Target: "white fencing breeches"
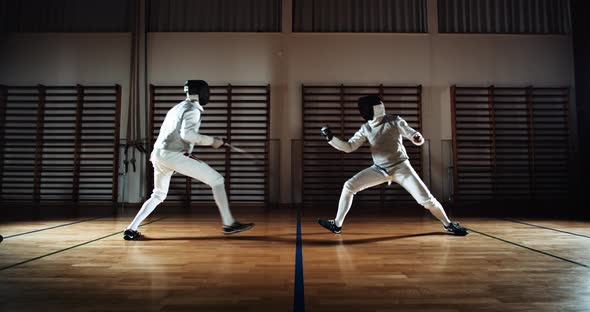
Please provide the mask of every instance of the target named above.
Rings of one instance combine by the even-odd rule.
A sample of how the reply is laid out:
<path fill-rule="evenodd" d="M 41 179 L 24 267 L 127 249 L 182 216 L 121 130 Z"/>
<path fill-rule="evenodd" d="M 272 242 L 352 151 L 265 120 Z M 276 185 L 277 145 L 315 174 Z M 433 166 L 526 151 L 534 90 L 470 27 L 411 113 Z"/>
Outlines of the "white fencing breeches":
<path fill-rule="evenodd" d="M 171 178 L 173 173 L 176 172 L 200 181 L 211 187 L 214 198 L 220 212 L 223 224 L 229 226 L 235 222 L 230 210 L 226 193 L 223 176 L 208 165 L 202 161 L 188 154 L 157 149 L 152 154 L 151 160 L 154 168 L 154 188 L 151 197 L 144 204 L 128 228 L 136 230 L 142 221 L 155 209 L 157 205 L 164 201 L 168 192 Z"/>
<path fill-rule="evenodd" d="M 426 186 L 412 167 L 408 160 L 393 168 L 389 175 L 388 175 L 373 166 L 363 170 L 355 175 L 344 184 L 339 203 L 337 215 L 335 220 L 336 226 L 342 226 L 345 218 L 352 204 L 353 198 L 356 193 L 371 187 L 387 182 L 392 181 L 399 184 L 412 195 L 415 200 L 426 209 L 430 210 L 433 215 L 445 225 L 448 225 L 450 222 L 445 213 L 441 204 L 432 195 Z"/>

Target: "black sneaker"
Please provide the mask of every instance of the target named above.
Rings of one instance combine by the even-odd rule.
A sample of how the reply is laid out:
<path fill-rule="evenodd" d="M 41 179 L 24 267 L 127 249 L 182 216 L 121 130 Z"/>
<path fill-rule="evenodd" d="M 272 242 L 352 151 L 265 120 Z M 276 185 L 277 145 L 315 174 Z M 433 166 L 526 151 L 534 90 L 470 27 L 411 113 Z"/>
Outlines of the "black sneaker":
<path fill-rule="evenodd" d="M 141 233 L 139 231 L 135 230 L 128 229 L 124 231 L 124 233 L 123 238 L 126 240 L 137 240 L 141 237 Z"/>
<path fill-rule="evenodd" d="M 468 230 L 460 225 L 460 224 L 456 222 L 452 222 L 447 226 L 442 225 L 447 231 L 452 232 L 456 235 L 459 236 L 465 236 L 470 233 L 468 231 Z"/>
<path fill-rule="evenodd" d="M 319 224 L 322 226 L 335 234 L 340 234 L 342 229 L 342 227 L 340 227 L 336 226 L 335 221 L 336 220 L 325 220 L 317 218 L 318 225 Z"/>
<path fill-rule="evenodd" d="M 244 231 L 251 229 L 254 225 L 254 223 L 246 223 L 242 224 L 242 223 L 236 221 L 230 226 L 224 226 L 223 229 L 223 233 L 227 235 L 232 234 L 238 233 Z"/>

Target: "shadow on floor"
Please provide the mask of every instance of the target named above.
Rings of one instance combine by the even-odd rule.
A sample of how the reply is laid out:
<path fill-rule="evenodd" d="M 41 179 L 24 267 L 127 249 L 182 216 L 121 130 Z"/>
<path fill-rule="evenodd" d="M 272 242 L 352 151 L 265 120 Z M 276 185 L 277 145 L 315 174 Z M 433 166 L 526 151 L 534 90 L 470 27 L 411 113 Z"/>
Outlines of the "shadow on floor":
<path fill-rule="evenodd" d="M 355 235 L 369 235 L 364 233 L 341 234 L 340 237 L 330 233 L 311 233 L 305 234 L 305 236 L 314 235 L 325 235 L 335 238 L 318 239 L 310 238 L 312 239 L 303 238 L 303 245 L 319 245 L 323 246 L 338 245 L 347 245 L 364 244 L 388 241 L 427 236 L 436 236 L 447 235 L 454 236 L 454 234 L 442 232 L 429 232 L 423 233 L 393 236 L 387 236 L 353 239 L 346 238 L 346 236 Z M 281 242 L 290 244 L 294 244 L 296 240 L 295 234 L 285 234 L 283 235 L 261 236 L 244 235 L 240 236 L 188 236 L 166 237 L 153 237 L 145 236 L 139 241 L 178 241 L 182 240 L 201 241 L 227 240 L 228 241 L 250 241 L 273 242 Z M 291 237 L 284 237 L 286 236 L 293 236 Z"/>

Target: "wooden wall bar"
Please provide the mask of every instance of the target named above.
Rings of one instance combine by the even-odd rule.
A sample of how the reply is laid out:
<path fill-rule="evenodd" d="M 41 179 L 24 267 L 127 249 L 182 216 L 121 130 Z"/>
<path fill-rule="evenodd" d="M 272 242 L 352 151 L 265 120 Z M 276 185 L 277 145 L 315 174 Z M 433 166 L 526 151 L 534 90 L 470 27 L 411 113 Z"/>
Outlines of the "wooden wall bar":
<path fill-rule="evenodd" d="M 2 115 L 0 119 L 2 127 L 1 138 L 2 152 L 0 166 L 1 174 L 0 195 L 2 201 L 17 201 L 41 203 L 48 202 L 117 202 L 119 124 L 121 99 L 121 86 L 39 86 L 0 86 L 1 93 L 0 97 Z"/>
<path fill-rule="evenodd" d="M 258 86 L 227 85 L 211 86 L 211 101 L 206 105 L 201 130 L 203 134 L 225 138 L 232 144 L 245 150 L 257 158 L 258 164 L 246 157 L 229 149 L 221 148 L 216 150 L 210 147 L 195 146 L 193 154 L 211 166 L 225 177 L 228 198 L 231 203 L 268 203 L 270 99 L 270 85 Z M 149 152 L 153 150 L 153 145 L 159 133 L 160 127 L 168 110 L 186 97 L 181 86 L 160 86 L 150 85 L 150 108 L 149 127 L 151 131 L 148 140 Z M 173 175 L 167 201 L 181 202 L 188 206 L 193 203 L 214 203 L 209 186 L 181 175 Z M 150 179 L 148 185 L 148 194 L 152 192 L 153 182 L 153 169 L 150 162 L 148 173 Z"/>
<path fill-rule="evenodd" d="M 454 198 L 459 203 L 478 201 L 507 200 L 543 201 L 549 199 L 562 200 L 568 197 L 570 172 L 569 161 L 570 157 L 569 108 L 569 88 L 505 87 L 466 87 L 452 86 L 451 91 L 451 101 L 453 121 L 454 167 Z"/>
<path fill-rule="evenodd" d="M 337 204 L 344 182 L 358 172 L 372 165 L 369 143 L 364 145 L 358 151 L 348 154 L 336 150 L 328 144 L 320 134 L 320 128 L 325 125 L 330 125 L 335 135 L 345 140 L 349 139 L 360 127 L 364 121 L 358 112 L 357 101 L 360 96 L 374 94 L 379 95 L 383 100 L 388 114 L 400 115 L 416 130 L 421 131 L 422 86 L 386 86 L 382 85 L 368 86 L 348 86 L 344 85 L 328 86 L 320 86 L 302 85 L 303 127 L 303 155 L 302 164 L 303 172 L 302 199 L 303 205 L 332 204 Z M 384 185 L 369 189 L 358 194 L 356 204 L 383 206 L 389 204 L 415 204 L 413 198 L 396 183 L 390 186 Z M 422 149 L 408 141 L 404 140 L 412 164 L 418 173 L 422 173 Z"/>

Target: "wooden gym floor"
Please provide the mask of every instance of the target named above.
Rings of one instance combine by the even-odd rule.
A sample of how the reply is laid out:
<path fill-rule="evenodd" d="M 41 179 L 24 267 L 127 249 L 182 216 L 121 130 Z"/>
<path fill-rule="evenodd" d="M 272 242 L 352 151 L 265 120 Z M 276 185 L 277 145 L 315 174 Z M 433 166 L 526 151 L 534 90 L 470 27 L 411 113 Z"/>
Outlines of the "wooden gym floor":
<path fill-rule="evenodd" d="M 223 237 L 216 209 L 204 214 L 185 216 L 167 216 L 157 213 L 139 229 L 146 235 L 146 240 L 129 242 L 122 240 L 121 232 L 132 218 L 102 218 L 0 223 L 0 233 L 6 238 L 0 245 L 0 311 L 340 311 L 590 311 L 590 222 L 478 219 L 458 219 L 473 232 L 464 238 L 447 235 L 438 222 L 429 218 L 350 214 L 342 235 L 331 234 L 314 223 L 318 214 L 308 211 L 299 219 L 294 211 L 235 211 L 239 219 L 258 223 L 252 231 Z"/>

